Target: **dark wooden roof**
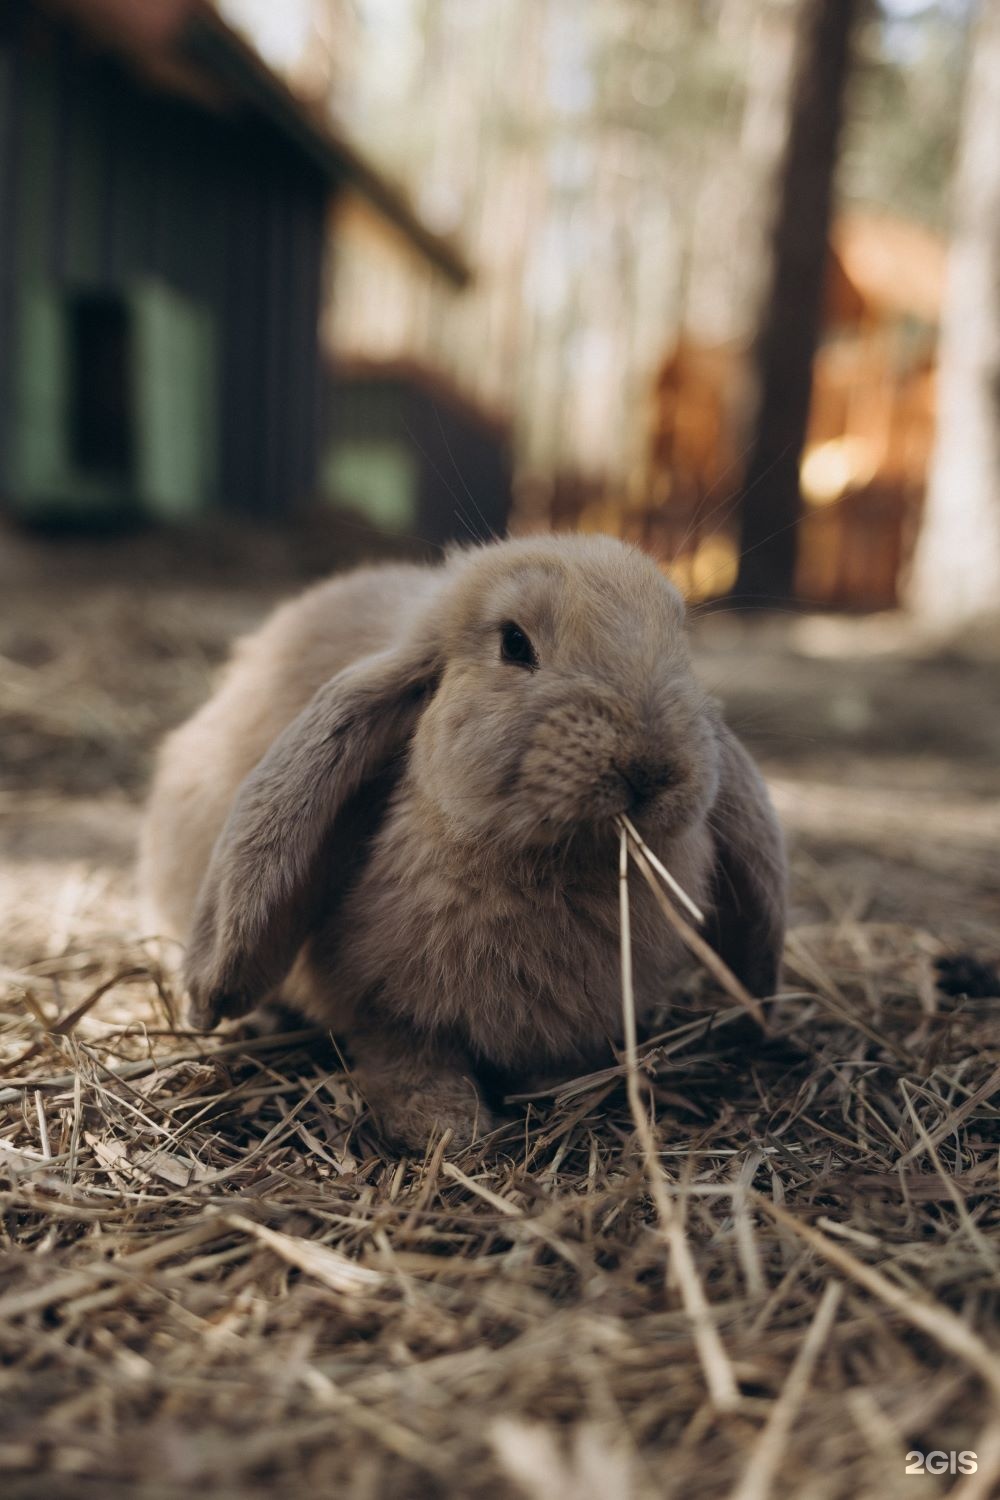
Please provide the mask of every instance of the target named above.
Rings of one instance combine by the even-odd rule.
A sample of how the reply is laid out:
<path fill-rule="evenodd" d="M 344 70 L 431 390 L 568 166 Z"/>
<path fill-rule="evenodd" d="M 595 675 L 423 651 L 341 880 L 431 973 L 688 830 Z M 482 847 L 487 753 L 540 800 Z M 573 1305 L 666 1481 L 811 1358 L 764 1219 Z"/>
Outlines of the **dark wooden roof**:
<path fill-rule="evenodd" d="M 300 99 L 241 36 L 223 20 L 209 0 L 41 0 L 47 10 L 68 17 L 100 44 L 118 53 L 154 85 L 188 97 L 205 108 L 219 110 L 248 109 L 267 120 L 327 177 L 331 185 L 347 185 L 365 197 L 417 250 L 458 287 L 470 280 L 470 268 L 459 250 L 449 240 L 434 233 L 419 217 L 402 189 L 382 175 L 350 141 Z"/>

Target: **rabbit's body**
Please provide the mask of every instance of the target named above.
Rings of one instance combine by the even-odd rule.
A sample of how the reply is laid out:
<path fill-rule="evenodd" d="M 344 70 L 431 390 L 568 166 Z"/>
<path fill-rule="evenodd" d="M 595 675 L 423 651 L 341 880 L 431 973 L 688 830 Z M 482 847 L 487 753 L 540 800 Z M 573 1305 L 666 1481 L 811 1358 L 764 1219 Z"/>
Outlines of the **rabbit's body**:
<path fill-rule="evenodd" d="M 774 984 L 783 926 L 784 869 L 780 838 L 760 778 L 690 675 L 680 599 L 647 558 L 605 538 L 552 538 L 500 544 L 454 555 L 440 566 L 371 569 L 321 585 L 285 607 L 239 647 L 215 697 L 164 745 L 145 829 L 141 878 L 160 925 L 188 945 L 187 978 L 195 1019 L 207 1025 L 275 996 L 345 1035 L 367 1095 L 388 1134 L 411 1146 L 446 1124 L 461 1138 L 487 1117 L 473 1079 L 479 1069 L 522 1080 L 595 1062 L 621 1033 L 616 813 L 627 811 L 691 896 L 716 908 L 722 949 L 758 993 Z M 631 882 L 636 997 L 643 1012 L 667 996 L 685 953 L 643 882 Z"/>
<path fill-rule="evenodd" d="M 456 859 L 444 828 L 427 840 L 428 811 L 404 779 L 358 878 L 334 921 L 314 939 L 302 971 L 303 989 L 291 997 L 312 1015 L 324 1020 L 341 1010 L 347 1023 L 376 996 L 379 1009 L 415 1030 L 443 1031 L 458 1039 L 471 1055 L 515 1075 L 586 1063 L 600 1056 L 621 1032 L 620 936 L 617 915 L 617 849 L 612 839 L 597 856 L 591 847 L 561 859 L 519 861 L 499 854 L 483 858 L 473 876 L 456 874 Z M 636 954 L 635 1002 L 643 1015 L 664 997 L 663 977 L 677 971 L 685 952 L 644 883 L 631 891 L 631 916 Z M 703 830 L 694 830 L 671 848 L 671 867 L 686 889 L 701 900 L 707 896 L 713 850 Z"/>

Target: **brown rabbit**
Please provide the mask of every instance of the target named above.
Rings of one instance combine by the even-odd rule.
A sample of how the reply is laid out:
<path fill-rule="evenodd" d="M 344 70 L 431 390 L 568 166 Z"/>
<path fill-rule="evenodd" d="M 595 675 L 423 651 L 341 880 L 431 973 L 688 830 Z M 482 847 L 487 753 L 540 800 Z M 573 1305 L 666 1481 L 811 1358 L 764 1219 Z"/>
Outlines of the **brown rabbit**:
<path fill-rule="evenodd" d="M 361 571 L 321 585 L 284 607 L 238 649 L 217 694 L 163 746 L 144 831 L 141 875 L 160 927 L 188 944 L 185 973 L 194 1024 L 206 1028 L 276 997 L 344 1035 L 362 1088 L 386 1135 L 406 1147 L 422 1146 L 433 1128 L 451 1126 L 459 1143 L 491 1123 L 476 1080 L 488 1073 L 513 1081 L 593 1063 L 620 1033 L 616 815 L 625 812 L 693 897 L 712 906 L 716 946 L 755 995 L 773 992 L 785 929 L 785 862 L 780 832 L 759 773 L 691 675 L 682 599 L 650 559 L 610 538 L 575 536 L 506 541 L 452 554 L 439 566 L 395 566 Z M 642 882 L 634 882 L 632 921 L 637 1004 L 647 1010 L 668 991 L 684 954 Z"/>

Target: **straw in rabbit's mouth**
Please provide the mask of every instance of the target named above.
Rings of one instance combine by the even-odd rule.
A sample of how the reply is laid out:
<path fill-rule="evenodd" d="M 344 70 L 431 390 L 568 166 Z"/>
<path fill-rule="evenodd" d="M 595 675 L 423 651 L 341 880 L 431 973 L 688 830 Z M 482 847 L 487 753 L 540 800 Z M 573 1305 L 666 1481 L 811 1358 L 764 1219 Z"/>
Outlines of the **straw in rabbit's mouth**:
<path fill-rule="evenodd" d="M 641 1096 L 635 1001 L 633 983 L 628 869 L 629 855 L 651 888 L 666 918 L 719 982 L 764 1027 L 764 1018 L 759 1005 L 719 956 L 677 910 L 664 888 L 702 925 L 706 919 L 702 911 L 646 843 L 625 814 L 615 818 L 619 833 L 619 871 L 622 1009 L 628 1101 L 649 1186 L 706 1383 L 715 1407 L 723 1412 L 739 1409 L 741 1398 L 734 1369 L 719 1332 L 687 1240 L 683 1214 L 661 1164 L 649 1111 Z"/>
<path fill-rule="evenodd" d="M 630 841 L 634 844 L 648 863 L 692 915 L 699 924 L 704 924 L 705 917 L 703 912 L 644 841 L 632 822 L 626 815 L 621 815 L 618 820 L 619 827 Z"/>
<path fill-rule="evenodd" d="M 652 881 L 652 870 L 624 816 L 618 820 L 620 836 L 619 856 L 622 1006 L 628 1100 L 650 1190 L 670 1256 L 675 1277 L 711 1398 L 718 1411 L 732 1411 L 739 1407 L 741 1399 L 735 1373 L 712 1314 L 685 1233 L 683 1217 L 660 1162 L 651 1120 L 640 1093 L 636 1016 L 632 971 L 630 908 L 628 886 L 628 854 Z M 693 908 L 695 904 L 685 896 L 686 903 Z M 668 876 L 672 888 L 677 883 Z"/>
<path fill-rule="evenodd" d="M 675 929 L 682 940 L 726 991 L 749 1013 L 762 1029 L 766 1029 L 764 1016 L 759 1003 L 749 992 L 720 956 L 677 909 L 667 892 L 684 905 L 700 926 L 705 923 L 705 915 L 653 851 L 647 845 L 629 818 L 621 813 L 615 820 L 619 831 L 621 859 L 620 878 L 627 881 L 627 864 L 629 855 L 650 887 L 665 918 Z M 628 908 L 622 907 L 623 925 Z"/>

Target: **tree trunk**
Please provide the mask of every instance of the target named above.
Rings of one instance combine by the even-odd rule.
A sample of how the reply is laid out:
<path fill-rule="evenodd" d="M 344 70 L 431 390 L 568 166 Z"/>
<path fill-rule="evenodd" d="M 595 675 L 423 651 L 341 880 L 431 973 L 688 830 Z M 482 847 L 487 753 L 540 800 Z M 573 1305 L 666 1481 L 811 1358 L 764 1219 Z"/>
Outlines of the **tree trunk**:
<path fill-rule="evenodd" d="M 812 383 L 812 365 L 819 332 L 832 194 L 854 24 L 860 8 L 857 0 L 804 0 L 785 154 L 778 189 L 771 253 L 771 274 L 752 355 L 753 393 L 749 450 L 740 507 L 740 563 L 733 596 L 745 607 L 779 605 L 793 595 L 800 507 L 799 465 L 806 434 Z"/>
<path fill-rule="evenodd" d="M 909 603 L 921 616 L 943 627 L 956 627 L 978 615 L 1000 611 L 1000 0 L 983 0 L 973 41 L 955 182 L 954 220 L 939 357 L 937 432 L 925 508 L 908 593 Z"/>

